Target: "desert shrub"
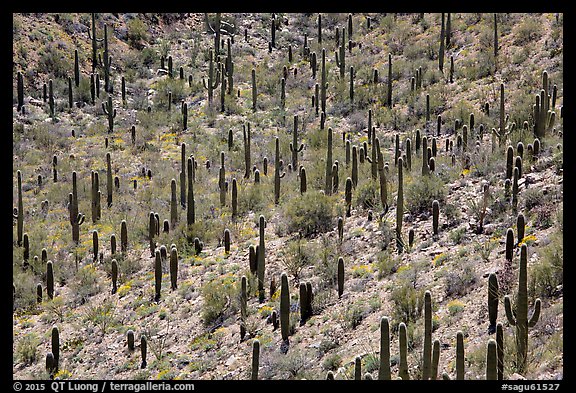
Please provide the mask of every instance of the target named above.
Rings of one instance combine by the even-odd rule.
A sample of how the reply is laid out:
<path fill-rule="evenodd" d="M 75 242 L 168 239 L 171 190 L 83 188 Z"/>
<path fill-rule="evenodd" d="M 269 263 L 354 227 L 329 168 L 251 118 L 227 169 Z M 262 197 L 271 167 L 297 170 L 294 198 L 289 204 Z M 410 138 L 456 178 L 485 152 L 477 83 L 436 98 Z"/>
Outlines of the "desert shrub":
<path fill-rule="evenodd" d="M 71 71 L 73 62 L 64 55 L 65 51 L 53 42 L 49 42 L 45 45 L 40 47 L 39 51 L 38 70 L 43 73 L 49 74 L 56 78 L 67 78 Z"/>
<path fill-rule="evenodd" d="M 300 238 L 289 242 L 286 248 L 286 252 L 285 257 L 283 260 L 283 265 L 285 266 L 287 273 L 291 274 L 295 279 L 298 279 L 303 268 L 307 267 L 311 262 L 310 255 L 308 250 L 307 243 Z"/>
<path fill-rule="evenodd" d="M 415 214 L 430 210 L 434 200 L 438 200 L 441 205 L 445 198 L 446 192 L 444 185 L 441 179 L 434 175 L 429 176 L 423 176 L 405 186 L 405 207 L 410 213 Z"/>
<path fill-rule="evenodd" d="M 398 280 L 391 292 L 390 299 L 394 306 L 392 313 L 393 320 L 396 321 L 395 324 L 402 322 L 408 323 L 417 320 L 421 313 L 421 303 L 425 292 L 423 288 L 415 288 L 413 284 L 405 279 L 403 280 Z"/>
<path fill-rule="evenodd" d="M 333 202 L 332 198 L 316 191 L 309 191 L 295 198 L 285 205 L 284 216 L 287 221 L 287 229 L 289 233 L 297 232 L 305 237 L 309 237 L 315 234 L 322 233 L 332 229 L 332 223 L 334 216 L 332 206 Z"/>
<path fill-rule="evenodd" d="M 148 38 L 148 33 L 147 28 L 144 22 L 141 19 L 135 18 L 127 21 L 127 37 L 128 41 L 131 46 L 138 46 L 141 41 L 146 41 Z"/>
<path fill-rule="evenodd" d="M 40 339 L 39 339 L 34 332 L 23 335 L 20 339 L 16 347 L 15 357 L 22 363 L 26 364 L 30 364 L 35 363 L 37 359 L 38 347 L 40 343 Z"/>
<path fill-rule="evenodd" d="M 74 280 L 71 284 L 72 292 L 74 301 L 81 304 L 85 302 L 90 296 L 94 295 L 100 291 L 100 286 L 97 269 L 92 263 L 81 267 L 78 271 Z"/>
<path fill-rule="evenodd" d="M 231 300 L 237 298 L 236 291 L 237 293 L 236 277 L 230 274 L 228 274 L 210 280 L 204 283 L 200 290 L 202 297 L 203 295 L 202 318 L 204 326 L 209 327 L 218 326 L 224 321 L 225 317 L 234 313 L 237 305 Z"/>
<path fill-rule="evenodd" d="M 374 209 L 379 203 L 379 185 L 374 180 L 370 180 L 364 183 L 360 183 L 355 192 L 356 201 L 355 205 L 364 209 Z"/>
<path fill-rule="evenodd" d="M 394 255 L 391 251 L 388 250 L 377 253 L 376 264 L 378 271 L 378 278 L 380 279 L 385 277 L 396 272 L 399 266 L 401 259 L 396 255 Z"/>

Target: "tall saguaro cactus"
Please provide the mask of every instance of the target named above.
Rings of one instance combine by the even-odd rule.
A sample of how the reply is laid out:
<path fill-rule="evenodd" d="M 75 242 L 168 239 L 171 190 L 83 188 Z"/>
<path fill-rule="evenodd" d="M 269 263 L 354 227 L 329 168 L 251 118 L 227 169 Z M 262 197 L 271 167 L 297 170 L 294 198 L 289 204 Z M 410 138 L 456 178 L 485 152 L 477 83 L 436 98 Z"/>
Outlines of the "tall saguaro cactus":
<path fill-rule="evenodd" d="M 69 220 L 71 224 L 72 228 L 72 238 L 75 244 L 79 244 L 79 231 L 80 225 L 84 224 L 85 217 L 83 213 L 79 213 L 78 203 L 77 182 L 77 175 L 75 171 L 72 174 L 72 178 L 73 188 L 72 193 L 69 194 L 69 203 L 68 207 L 69 211 Z"/>
<path fill-rule="evenodd" d="M 326 195 L 332 195 L 332 169 L 333 163 L 332 156 L 332 152 L 333 132 L 331 127 L 328 128 L 327 141 L 326 166 L 325 175 L 325 191 L 324 189 Z"/>
<path fill-rule="evenodd" d="M 287 341 L 289 337 L 290 327 L 290 295 L 289 290 L 288 279 L 287 275 L 284 271 L 281 275 L 281 281 L 280 304 L 280 317 L 281 335 L 283 341 Z"/>
<path fill-rule="evenodd" d="M 20 246 L 22 245 L 23 233 L 23 222 L 24 212 L 23 205 L 22 182 L 22 174 L 20 170 L 17 170 L 18 201 L 17 211 L 14 212 L 14 216 L 17 220 L 17 245 Z"/>
<path fill-rule="evenodd" d="M 389 321 L 388 317 L 382 317 L 380 321 L 380 358 L 378 380 L 391 380 L 390 357 L 390 340 Z"/>
<path fill-rule="evenodd" d="M 488 306 L 489 322 L 489 326 L 488 331 L 490 334 L 496 332 L 496 327 L 498 312 L 499 287 L 496 273 L 490 273 L 488 281 Z"/>
<path fill-rule="evenodd" d="M 259 363 L 260 347 L 260 343 L 258 339 L 254 339 L 253 342 L 252 361 L 251 380 L 258 380 Z"/>
<path fill-rule="evenodd" d="M 264 302 L 265 292 L 264 288 L 265 266 L 265 241 L 264 237 L 265 231 L 265 225 L 266 225 L 264 216 L 260 214 L 259 221 L 259 243 L 257 255 L 257 272 L 258 282 L 259 302 L 262 303 Z"/>
<path fill-rule="evenodd" d="M 403 160 L 401 156 L 398 160 L 398 188 L 397 195 L 396 218 L 396 241 L 398 253 L 402 253 L 403 249 L 402 234 L 402 226 L 404 205 L 403 190 Z"/>
<path fill-rule="evenodd" d="M 431 372 L 432 348 L 432 312 L 431 295 L 430 291 L 426 291 L 424 298 L 424 320 L 425 330 L 424 335 L 423 356 L 423 360 L 422 379 L 425 380 L 430 379 Z"/>
<path fill-rule="evenodd" d="M 292 144 L 291 142 L 290 145 L 290 150 L 292 153 L 292 168 L 296 170 L 298 167 L 298 153 L 302 151 L 305 145 L 301 144 L 298 147 L 298 115 L 294 115 L 293 139 L 293 140 Z"/>
<path fill-rule="evenodd" d="M 250 123 L 246 124 L 248 125 L 243 125 L 243 133 L 244 149 L 245 167 L 245 171 L 244 178 L 249 179 L 251 171 L 251 138 Z"/>
<path fill-rule="evenodd" d="M 279 139 L 277 136 L 275 139 L 275 166 L 274 189 L 274 196 L 275 194 L 274 200 L 275 204 L 279 204 L 280 194 L 280 186 L 281 180 L 285 175 L 285 171 L 280 175 L 280 156 L 279 143 Z"/>
<path fill-rule="evenodd" d="M 211 48 L 209 54 L 209 60 L 208 77 L 207 81 L 205 78 L 202 79 L 204 87 L 208 92 L 208 101 L 210 106 L 212 104 L 214 91 L 220 84 L 220 67 L 218 62 L 215 66 L 214 61 L 217 56 L 217 52 L 216 55 Z M 216 67 L 216 75 L 214 75 L 214 70 Z"/>
<path fill-rule="evenodd" d="M 528 329 L 535 326 L 539 319 L 541 306 L 541 301 L 539 298 L 535 301 L 533 314 L 529 317 L 528 312 L 527 270 L 527 245 L 522 243 L 519 268 L 518 285 L 516 300 L 516 309 L 514 314 L 512 309 L 510 297 L 507 294 L 504 298 L 505 310 L 508 322 L 516 328 L 516 353 L 517 357 L 516 364 L 517 371 L 521 373 L 525 371 L 528 351 Z"/>
<path fill-rule="evenodd" d="M 112 97 L 113 96 L 109 95 L 106 103 L 102 102 L 102 109 L 104 113 L 107 117 L 108 123 L 108 133 L 112 133 L 113 132 L 114 122 L 114 118 L 116 117 L 117 113 L 115 108 L 113 108 Z"/>
<path fill-rule="evenodd" d="M 444 39 L 445 41 L 445 17 L 443 12 L 441 15 L 441 23 L 440 42 L 440 46 L 438 59 L 439 65 L 439 70 L 443 73 L 444 58 L 445 44 Z"/>
<path fill-rule="evenodd" d="M 407 331 L 405 323 L 402 321 L 399 325 L 399 377 L 403 380 L 410 380 L 408 369 L 407 354 Z"/>

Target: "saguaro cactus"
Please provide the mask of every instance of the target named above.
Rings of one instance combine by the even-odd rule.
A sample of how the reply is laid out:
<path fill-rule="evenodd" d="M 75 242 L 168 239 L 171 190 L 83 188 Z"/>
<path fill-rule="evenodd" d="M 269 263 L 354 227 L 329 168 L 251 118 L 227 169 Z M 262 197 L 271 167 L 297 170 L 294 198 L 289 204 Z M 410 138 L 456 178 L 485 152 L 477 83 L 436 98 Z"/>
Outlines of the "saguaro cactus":
<path fill-rule="evenodd" d="M 154 212 L 151 211 L 149 214 L 148 236 L 150 247 L 151 257 L 155 257 L 155 251 L 156 245 L 154 239 L 156 235 L 156 220 Z"/>
<path fill-rule="evenodd" d="M 207 81 L 205 78 L 202 79 L 204 87 L 208 92 L 208 97 L 209 105 L 213 104 L 212 103 L 214 91 L 220 84 L 220 67 L 218 62 L 215 66 L 214 61 L 216 57 L 212 49 L 209 49 L 209 58 L 208 77 Z M 214 75 L 214 70 L 216 67 L 216 75 Z"/>
<path fill-rule="evenodd" d="M 246 124 L 248 125 L 243 125 L 243 133 L 244 149 L 245 167 L 245 171 L 244 178 L 250 178 L 251 168 L 251 138 L 250 123 Z"/>
<path fill-rule="evenodd" d="M 155 253 L 154 274 L 155 278 L 155 301 L 157 302 L 159 301 L 161 296 L 162 276 L 162 261 L 161 254 L 160 250 L 156 250 Z"/>
<path fill-rule="evenodd" d="M 112 202 L 113 181 L 112 177 L 111 158 L 111 157 L 110 152 L 106 153 L 107 173 L 107 206 L 111 208 Z"/>
<path fill-rule="evenodd" d="M 225 206 L 226 204 L 226 196 L 228 189 L 228 183 L 225 178 L 225 159 L 224 161 L 225 155 L 223 151 L 220 153 L 220 157 L 221 165 L 219 171 L 219 178 L 218 185 L 220 192 L 220 202 L 221 206 Z"/>
<path fill-rule="evenodd" d="M 516 367 L 517 371 L 521 373 L 525 371 L 528 351 L 528 329 L 535 326 L 539 319 L 541 306 L 541 301 L 539 298 L 535 301 L 533 314 L 528 318 L 528 303 L 527 280 L 527 245 L 522 243 L 520 259 L 518 282 L 518 290 L 516 298 L 516 310 L 515 314 L 513 313 L 510 298 L 507 294 L 504 298 L 505 310 L 508 322 L 516 328 L 516 356 L 517 354 Z"/>
<path fill-rule="evenodd" d="M 252 110 L 255 112 L 257 109 L 257 94 L 256 75 L 256 70 L 254 69 L 253 68 L 251 73 L 252 77 Z"/>
<path fill-rule="evenodd" d="M 464 336 L 462 331 L 458 331 L 456 339 L 456 380 L 464 380 L 465 371 L 464 366 L 465 355 L 464 346 Z"/>
<path fill-rule="evenodd" d="M 424 333 L 423 356 L 423 360 L 422 379 L 425 380 L 430 379 L 431 371 L 432 349 L 432 314 L 431 293 L 427 290 L 424 297 L 424 321 L 425 329 Z"/>
<path fill-rule="evenodd" d="M 388 81 L 387 100 L 387 104 L 389 108 L 392 108 L 393 104 L 392 97 L 392 57 L 390 53 L 388 56 Z"/>
<path fill-rule="evenodd" d="M 13 217 L 17 219 L 17 242 L 18 246 L 22 246 L 23 236 L 23 222 L 24 212 L 23 205 L 22 182 L 22 174 L 19 169 L 17 172 L 18 203 L 18 207 L 14 212 Z"/>
<path fill-rule="evenodd" d="M 497 380 L 497 361 L 498 363 L 497 354 L 497 345 L 495 340 L 491 338 L 488 342 L 487 346 L 486 365 L 486 380 Z"/>
<path fill-rule="evenodd" d="M 104 113 L 107 117 L 108 123 L 108 133 L 112 133 L 113 132 L 114 122 L 114 118 L 116 117 L 117 113 L 115 108 L 113 108 L 112 97 L 113 96 L 109 95 L 106 103 L 102 101 L 102 109 Z"/>
<path fill-rule="evenodd" d="M 232 181 L 231 201 L 232 209 L 232 220 L 235 221 L 237 217 L 238 213 L 238 193 L 237 182 L 236 178 L 233 178 Z"/>
<path fill-rule="evenodd" d="M 253 342 L 252 361 L 251 380 L 258 380 L 259 361 L 260 347 L 260 343 L 258 339 L 254 339 Z"/>
<path fill-rule="evenodd" d="M 321 76 L 320 93 L 321 107 L 321 111 L 322 113 L 326 113 L 326 92 L 327 86 L 326 63 L 326 52 L 324 47 L 322 50 L 322 59 Z"/>
<path fill-rule="evenodd" d="M 380 358 L 378 380 L 391 380 L 390 359 L 390 342 L 389 321 L 388 317 L 382 317 L 380 321 Z"/>
<path fill-rule="evenodd" d="M 194 183 L 193 178 L 194 166 L 192 158 L 189 157 L 187 161 L 187 183 L 188 187 L 187 202 L 187 226 L 194 224 L 195 220 L 195 211 L 194 188 Z"/>
<path fill-rule="evenodd" d="M 327 141 L 326 166 L 325 175 L 325 191 L 324 189 L 326 195 L 331 195 L 332 191 L 332 167 L 333 163 L 332 156 L 332 148 L 333 132 L 331 127 L 328 128 Z"/>
<path fill-rule="evenodd" d="M 73 241 L 77 244 L 79 243 L 79 230 L 80 226 L 84 223 L 85 218 L 84 214 L 78 212 L 77 182 L 77 176 L 75 170 L 72 175 L 73 191 L 69 195 L 69 202 L 68 206 L 69 212 L 69 220 L 71 224 L 72 228 L 72 237 Z"/>
<path fill-rule="evenodd" d="M 147 367 L 147 362 L 146 357 L 147 359 L 147 339 L 145 335 L 142 335 L 141 338 L 140 348 L 141 350 L 141 368 L 143 369 Z"/>
<path fill-rule="evenodd" d="M 346 217 L 351 217 L 351 213 L 352 195 L 352 181 L 350 177 L 349 176 L 346 180 L 345 191 L 346 212 Z"/>
<path fill-rule="evenodd" d="M 432 204 L 433 226 L 433 233 L 434 235 L 438 235 L 439 220 L 439 202 L 435 199 Z"/>
<path fill-rule="evenodd" d="M 52 328 L 51 333 L 51 351 L 54 357 L 54 365 L 55 370 L 58 370 L 59 366 L 60 343 L 60 337 L 58 328 L 55 324 Z"/>
<path fill-rule="evenodd" d="M 298 115 L 294 115 L 293 139 L 293 141 L 290 145 L 290 150 L 292 153 L 292 166 L 294 169 L 298 168 L 298 153 L 302 151 L 305 145 L 301 144 L 298 147 Z"/>
<path fill-rule="evenodd" d="M 178 204 L 176 192 L 176 181 L 173 177 L 171 180 L 171 189 L 170 212 L 170 226 L 172 230 L 175 229 L 177 221 L 178 221 Z"/>
<path fill-rule="evenodd" d="M 128 238 L 127 225 L 126 220 L 122 220 L 121 225 L 121 242 L 120 240 L 121 248 L 121 252 L 123 253 L 127 252 L 128 242 Z"/>
<path fill-rule="evenodd" d="M 281 281 L 280 304 L 280 316 L 281 336 L 283 341 L 287 341 L 289 336 L 290 330 L 290 295 L 289 290 L 288 279 L 287 275 L 284 271 L 281 275 Z"/>
<path fill-rule="evenodd" d="M 280 156 L 279 143 L 279 139 L 277 136 L 275 139 L 275 163 L 274 186 L 274 196 L 275 194 L 274 200 L 275 204 L 279 204 L 280 192 L 280 186 L 281 180 L 285 175 L 285 171 L 280 175 Z"/>
<path fill-rule="evenodd" d="M 496 326 L 496 332 L 497 354 L 498 363 L 497 368 L 497 380 L 503 380 L 504 362 L 504 345 L 503 326 L 501 322 L 498 322 Z"/>
<path fill-rule="evenodd" d="M 52 261 L 47 261 L 46 266 L 46 284 L 47 294 L 50 299 L 53 299 L 54 293 L 54 276 L 53 265 Z"/>
<path fill-rule="evenodd" d="M 352 184 L 354 188 L 357 186 L 358 180 L 358 151 L 357 146 L 352 146 L 352 165 L 351 176 Z"/>
<path fill-rule="evenodd" d="M 445 41 L 445 18 L 444 13 L 442 13 L 441 18 L 441 25 L 440 40 L 440 44 L 438 60 L 439 70 L 443 73 L 444 58 L 445 44 L 444 39 Z"/>
<path fill-rule="evenodd" d="M 265 252 L 266 252 L 264 235 L 265 225 L 266 225 L 264 216 L 260 214 L 259 221 L 259 243 L 257 255 L 257 270 L 258 282 L 259 302 L 262 303 L 264 302 L 265 293 L 264 288 L 265 266 Z"/>
<path fill-rule="evenodd" d="M 402 234 L 402 226 L 404 205 L 403 190 L 403 160 L 401 156 L 398 160 L 398 188 L 397 195 L 396 218 L 396 241 L 398 253 L 402 253 L 403 249 Z"/>
<path fill-rule="evenodd" d="M 178 253 L 176 247 L 172 247 L 170 251 L 170 271 L 171 289 L 173 290 L 177 289 L 178 267 Z"/>
<path fill-rule="evenodd" d="M 345 279 L 344 272 L 344 261 L 342 257 L 339 257 L 338 261 L 337 270 L 338 295 L 340 299 L 342 295 L 344 290 L 344 283 Z"/>
<path fill-rule="evenodd" d="M 306 171 L 304 167 L 301 167 L 300 172 L 300 193 L 302 194 L 306 192 L 307 190 L 307 178 Z"/>
<path fill-rule="evenodd" d="M 402 380 L 410 380 L 408 369 L 407 354 L 407 331 L 405 323 L 401 322 L 399 325 L 399 376 Z"/>
<path fill-rule="evenodd" d="M 115 294 L 117 291 L 118 268 L 118 264 L 116 259 L 112 259 L 111 264 L 111 268 L 112 288 L 112 294 Z"/>
<path fill-rule="evenodd" d="M 490 335 L 496 331 L 496 325 L 498 313 L 499 286 L 496 273 L 490 273 L 488 281 L 488 303 L 489 325 L 488 331 Z"/>

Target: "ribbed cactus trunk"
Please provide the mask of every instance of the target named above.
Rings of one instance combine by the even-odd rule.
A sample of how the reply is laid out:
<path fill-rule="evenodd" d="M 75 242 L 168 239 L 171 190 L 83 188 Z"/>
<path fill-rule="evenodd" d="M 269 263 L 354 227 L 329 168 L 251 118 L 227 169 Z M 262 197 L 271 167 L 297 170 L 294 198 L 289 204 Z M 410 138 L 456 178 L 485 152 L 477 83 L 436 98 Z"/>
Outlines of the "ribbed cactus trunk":
<path fill-rule="evenodd" d="M 17 74 L 17 110 L 19 113 L 24 105 L 24 89 L 23 74 L 19 71 Z"/>
<path fill-rule="evenodd" d="M 497 380 L 497 348 L 496 341 L 491 338 L 488 342 L 487 346 L 486 363 L 486 380 Z"/>
<path fill-rule="evenodd" d="M 513 313 L 510 298 L 507 294 L 504 299 L 505 309 L 508 322 L 516 328 L 516 368 L 519 373 L 525 372 L 528 350 L 528 328 L 534 327 L 539 319 L 541 306 L 541 302 L 539 298 L 535 301 L 533 314 L 529 317 L 528 312 L 527 268 L 527 246 L 524 242 L 521 247 L 521 251 L 519 267 L 518 286 L 516 300 L 516 310 L 515 314 Z"/>
<path fill-rule="evenodd" d="M 303 144 L 298 145 L 298 115 L 294 115 L 293 139 L 293 141 L 290 145 L 290 149 L 292 153 L 292 168 L 297 171 L 298 165 L 298 153 L 302 151 L 304 146 Z"/>
<path fill-rule="evenodd" d="M 442 13 L 441 18 L 441 23 L 440 42 L 440 46 L 438 59 L 439 69 L 443 74 L 444 57 L 445 45 L 444 39 L 445 41 L 445 18 L 444 13 Z"/>
<path fill-rule="evenodd" d="M 259 302 L 263 304 L 265 297 L 264 283 L 265 273 L 265 241 L 264 237 L 265 231 L 265 225 L 266 225 L 264 216 L 260 214 L 259 221 L 259 243 L 257 255 L 257 270 L 258 284 Z"/>
<path fill-rule="evenodd" d="M 387 100 L 387 104 L 389 108 L 392 108 L 393 104 L 392 99 L 392 58 L 391 54 L 389 54 L 388 59 L 388 81 Z"/>
<path fill-rule="evenodd" d="M 253 342 L 252 361 L 251 380 L 258 380 L 259 363 L 260 349 L 260 343 L 258 339 L 254 339 Z"/>
<path fill-rule="evenodd" d="M 403 253 L 402 230 L 403 212 L 404 208 L 403 187 L 403 159 L 400 157 L 398 161 L 398 188 L 397 195 L 396 218 L 396 242 L 398 253 Z"/>
<path fill-rule="evenodd" d="M 408 350 L 407 339 L 407 332 L 405 323 L 401 322 L 399 325 L 399 377 L 403 380 L 410 380 L 408 369 L 407 354 Z"/>
<path fill-rule="evenodd" d="M 354 188 L 357 186 L 358 182 L 358 151 L 357 146 L 353 146 L 352 149 L 352 163 L 351 176 L 352 184 Z"/>
<path fill-rule="evenodd" d="M 321 101 L 321 109 L 322 113 L 326 113 L 326 91 L 327 85 L 326 62 L 326 52 L 324 48 L 322 50 L 321 83 L 320 89 Z"/>
<path fill-rule="evenodd" d="M 177 188 L 175 179 L 171 179 L 171 188 L 170 211 L 170 226 L 172 230 L 174 230 L 176 226 L 178 219 L 178 208 L 177 193 L 176 188 Z"/>
<path fill-rule="evenodd" d="M 162 277 L 162 261 L 161 254 L 160 250 L 155 250 L 154 276 L 155 278 L 155 300 L 156 302 L 160 300 L 161 295 Z"/>
<path fill-rule="evenodd" d="M 275 139 L 275 164 L 274 187 L 274 203 L 279 205 L 280 193 L 280 188 L 281 180 L 285 175 L 285 173 L 280 174 L 280 156 L 279 143 L 279 139 L 277 136 Z"/>
<path fill-rule="evenodd" d="M 84 222 L 85 218 L 83 214 L 79 213 L 78 208 L 77 179 L 77 175 L 75 170 L 72 175 L 72 182 L 73 188 L 72 193 L 69 194 L 69 213 L 70 221 L 72 228 L 72 239 L 77 245 L 79 242 L 79 233 L 80 225 Z"/>
<path fill-rule="evenodd" d="M 288 278 L 284 271 L 281 275 L 281 281 L 280 304 L 280 316 L 281 336 L 283 341 L 287 341 L 289 337 L 290 327 L 290 295 L 289 291 Z"/>
<path fill-rule="evenodd" d="M 326 164 L 325 177 L 325 191 L 324 189 L 326 195 L 332 195 L 332 164 L 333 166 L 332 152 L 333 132 L 331 127 L 328 128 L 327 143 Z"/>
<path fill-rule="evenodd" d="M 187 163 L 187 183 L 188 187 L 187 200 L 187 225 L 190 226 L 195 223 L 195 209 L 194 190 L 193 171 L 194 171 L 192 158 L 188 158 Z"/>
<path fill-rule="evenodd" d="M 244 178 L 249 179 L 251 171 L 251 138 L 250 123 L 246 124 L 248 125 L 243 125 L 243 133 L 244 149 L 245 167 L 245 171 Z"/>
<path fill-rule="evenodd" d="M 106 153 L 107 173 L 107 206 L 110 207 L 112 206 L 113 198 L 112 196 L 113 186 L 112 170 L 111 165 L 111 158 L 110 153 Z"/>
<path fill-rule="evenodd" d="M 254 69 L 253 68 L 251 73 L 252 77 L 252 110 L 255 111 L 256 111 L 257 107 L 257 94 L 256 75 L 256 70 Z"/>
<path fill-rule="evenodd" d="M 178 253 L 176 247 L 172 247 L 170 251 L 170 273 L 171 289 L 173 290 L 177 289 L 178 269 Z"/>
<path fill-rule="evenodd" d="M 422 379 L 425 380 L 430 379 L 431 373 L 432 347 L 432 312 L 431 295 L 430 291 L 426 291 L 424 298 L 424 333 L 423 356 L 423 360 Z"/>
<path fill-rule="evenodd" d="M 456 380 L 464 380 L 465 371 L 464 367 L 465 355 L 464 357 L 465 352 L 464 347 L 464 336 L 462 331 L 458 331 L 456 339 Z"/>
<path fill-rule="evenodd" d="M 23 234 L 23 220 L 24 212 L 23 205 L 22 182 L 22 173 L 18 169 L 17 174 L 18 201 L 17 222 L 17 242 L 18 246 L 22 246 Z"/>
<path fill-rule="evenodd" d="M 338 296 L 340 299 L 342 295 L 344 290 L 345 275 L 344 265 L 344 261 L 342 257 L 339 257 L 337 267 L 337 278 L 338 292 Z"/>
<path fill-rule="evenodd" d="M 391 380 L 390 357 L 390 340 L 389 321 L 388 317 L 382 317 L 380 321 L 380 358 L 378 380 Z"/>
<path fill-rule="evenodd" d="M 149 243 L 151 255 L 151 257 L 155 257 L 155 251 L 156 245 L 154 239 L 156 235 L 156 220 L 154 212 L 150 212 L 149 214 L 148 233 Z"/>
<path fill-rule="evenodd" d="M 488 330 L 490 334 L 496 331 L 496 327 L 498 312 L 499 288 L 497 276 L 495 273 L 490 273 L 488 280 L 488 302 L 489 326 Z"/>

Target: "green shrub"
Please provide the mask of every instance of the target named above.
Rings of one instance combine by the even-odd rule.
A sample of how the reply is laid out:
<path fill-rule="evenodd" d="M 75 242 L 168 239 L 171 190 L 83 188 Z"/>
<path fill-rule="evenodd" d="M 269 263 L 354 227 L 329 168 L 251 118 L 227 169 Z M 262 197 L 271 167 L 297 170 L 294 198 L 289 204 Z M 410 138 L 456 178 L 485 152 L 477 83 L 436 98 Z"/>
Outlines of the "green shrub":
<path fill-rule="evenodd" d="M 332 229 L 333 225 L 334 213 L 332 208 L 333 200 L 334 199 L 319 192 L 309 191 L 285 204 L 284 215 L 287 222 L 287 229 L 289 233 L 298 232 L 305 237 L 309 237 L 315 234 L 327 232 L 328 230 Z"/>
<path fill-rule="evenodd" d="M 233 314 L 237 308 L 237 304 L 229 300 L 238 298 L 237 294 L 236 277 L 230 274 L 215 278 L 203 284 L 200 290 L 202 297 L 203 295 L 202 318 L 204 326 L 208 327 L 216 325 L 224 320 L 226 316 Z"/>
<path fill-rule="evenodd" d="M 419 177 L 406 186 L 405 193 L 405 200 L 406 208 L 410 213 L 415 214 L 431 210 L 432 203 L 434 200 L 438 200 L 441 206 L 446 196 L 446 192 L 442 180 L 435 175 Z"/>
<path fill-rule="evenodd" d="M 141 41 L 146 41 L 148 38 L 148 34 L 147 27 L 143 21 L 137 18 L 133 18 L 127 22 L 127 38 L 130 45 L 134 46 L 138 46 Z"/>
<path fill-rule="evenodd" d="M 379 185 L 374 180 L 370 180 L 364 183 L 360 183 L 355 192 L 356 197 L 356 201 L 355 205 L 364 209 L 374 209 L 379 203 Z"/>
<path fill-rule="evenodd" d="M 38 350 L 37 349 L 40 343 L 40 339 L 36 335 L 35 333 L 28 333 L 21 337 L 17 344 L 16 349 L 15 356 L 21 363 L 28 364 L 36 363 Z"/>

